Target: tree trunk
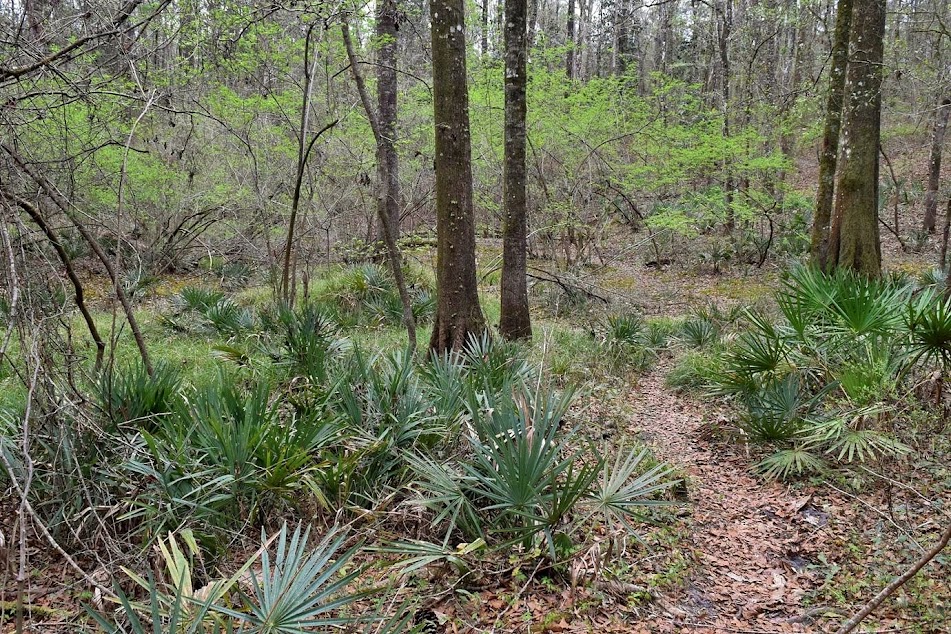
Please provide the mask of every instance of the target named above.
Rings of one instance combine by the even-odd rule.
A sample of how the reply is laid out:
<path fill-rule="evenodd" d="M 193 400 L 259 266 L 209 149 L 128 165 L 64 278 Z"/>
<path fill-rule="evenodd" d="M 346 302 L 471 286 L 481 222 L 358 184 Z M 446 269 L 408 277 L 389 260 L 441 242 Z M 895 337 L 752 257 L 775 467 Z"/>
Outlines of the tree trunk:
<path fill-rule="evenodd" d="M 832 214 L 836 168 L 849 50 L 849 36 L 852 18 L 853 0 L 838 0 L 836 18 L 831 55 L 831 64 L 822 144 L 819 161 L 818 187 L 811 239 L 810 257 L 813 264 L 825 270 L 829 243 L 829 237 Z"/>
<path fill-rule="evenodd" d="M 462 0 L 431 0 L 431 26 L 435 139 L 435 181 L 437 228 L 437 308 L 430 346 L 432 354 L 462 350 L 471 334 L 479 337 L 485 330 L 485 322 L 479 302 L 476 272 L 471 160 L 464 18 L 465 4 Z"/>
<path fill-rule="evenodd" d="M 395 241 L 400 238 L 401 204 L 398 157 L 396 146 L 397 104 L 398 89 L 397 80 L 397 59 L 398 13 L 396 0 L 377 0 L 376 32 L 379 43 L 377 73 L 379 139 L 378 148 L 378 173 L 385 195 L 379 198 L 379 217 L 387 216 Z M 382 235 L 384 229 L 381 221 L 378 233 Z"/>
<path fill-rule="evenodd" d="M 481 10 L 481 34 L 480 53 L 483 58 L 488 54 L 489 26 L 489 0 L 483 0 Z"/>
<path fill-rule="evenodd" d="M 527 229 L 526 154 L 526 99 L 527 81 L 526 0 L 505 0 L 505 119 L 503 179 L 504 195 L 503 259 L 501 281 L 501 314 L 499 328 L 501 335 L 508 339 L 531 338 L 531 328 L 527 289 L 527 256 L 526 251 Z"/>
<path fill-rule="evenodd" d="M 630 4 L 629 0 L 616 0 L 615 29 L 616 65 L 613 70 L 615 75 L 622 75 L 626 72 L 631 56 L 630 10 Z"/>
<path fill-rule="evenodd" d="M 569 79 L 573 79 L 575 75 L 575 0 L 568 0 L 567 12 L 566 45 L 568 48 L 566 56 L 566 74 Z"/>
<path fill-rule="evenodd" d="M 881 272 L 881 252 L 878 221 L 878 192 L 880 127 L 883 48 L 885 17 L 885 0 L 855 0 L 850 41 L 851 58 L 848 65 L 843 125 L 836 181 L 832 223 L 826 268 L 849 268 L 876 278 Z"/>
<path fill-rule="evenodd" d="M 721 87 L 723 115 L 723 137 L 728 139 L 731 135 L 730 119 L 731 105 L 731 93 L 730 89 L 731 73 L 729 50 L 729 41 L 733 24 L 733 0 L 724 0 L 722 8 L 717 4 L 719 14 L 717 39 L 721 70 Z M 726 231 L 733 231 L 735 220 L 732 206 L 735 186 L 733 175 L 729 165 L 726 165 L 726 175 L 724 186 L 726 213 Z"/>
<path fill-rule="evenodd" d="M 390 172 L 385 153 L 386 139 L 380 117 L 373 110 L 358 63 L 350 35 L 348 21 L 344 18 L 340 27 L 351 71 L 353 77 L 377 145 L 377 158 L 379 178 L 377 185 L 378 204 L 377 209 L 391 269 L 401 302 L 403 322 L 407 330 L 409 348 L 414 356 L 416 353 L 417 343 L 415 318 L 412 309 L 412 303 L 405 282 L 402 270 L 402 259 L 396 238 L 398 228 L 392 223 L 388 202 L 398 198 L 398 191 L 393 191 L 394 183 L 399 183 Z M 392 0 L 382 0 L 378 6 L 385 4 L 393 5 Z M 380 96 L 380 104 L 382 109 L 384 99 Z M 397 207 L 397 224 L 399 219 L 398 206 Z M 395 119 L 395 103 L 393 115 Z"/>
<path fill-rule="evenodd" d="M 936 112 L 929 169 L 928 187 L 925 196 L 925 209 L 923 229 L 928 232 L 934 232 L 936 223 L 938 193 L 939 187 L 942 156 L 942 148 L 951 110 L 951 100 L 944 99 Z"/>

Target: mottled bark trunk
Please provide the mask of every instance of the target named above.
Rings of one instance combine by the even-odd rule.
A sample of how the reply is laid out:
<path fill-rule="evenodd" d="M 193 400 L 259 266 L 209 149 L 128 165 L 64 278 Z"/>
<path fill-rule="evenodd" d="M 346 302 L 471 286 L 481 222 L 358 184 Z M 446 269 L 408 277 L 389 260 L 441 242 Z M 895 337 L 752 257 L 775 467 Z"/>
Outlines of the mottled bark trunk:
<path fill-rule="evenodd" d="M 489 27 L 489 0 L 483 0 L 481 8 L 481 32 L 480 53 L 484 58 L 488 53 Z"/>
<path fill-rule="evenodd" d="M 527 255 L 526 251 L 527 229 L 526 158 L 526 93 L 527 87 L 526 0 L 505 0 L 505 118 L 503 178 L 504 195 L 503 258 L 501 281 L 501 314 L 499 328 L 501 335 L 508 339 L 530 338 L 532 334 L 527 291 Z"/>
<path fill-rule="evenodd" d="M 470 335 L 480 336 L 485 330 L 485 322 L 479 303 L 476 273 L 471 161 L 471 148 L 467 86 L 464 15 L 465 5 L 463 0 L 431 0 L 431 26 L 435 139 L 435 176 L 437 231 L 437 310 L 430 343 L 431 352 L 437 354 L 450 350 L 461 351 Z"/>
<path fill-rule="evenodd" d="M 928 186 L 925 195 L 925 209 L 923 229 L 928 232 L 934 232 L 936 224 L 938 195 L 942 157 L 942 149 L 951 110 L 951 100 L 944 98 L 936 114 L 929 165 L 929 173 Z"/>
<path fill-rule="evenodd" d="M 629 0 L 616 0 L 615 32 L 616 60 L 616 65 L 613 72 L 617 75 L 625 74 L 631 58 L 630 10 L 630 5 Z"/>
<path fill-rule="evenodd" d="M 575 78 L 575 0 L 568 0 L 567 13 L 566 40 L 566 45 L 568 49 L 566 56 L 566 72 L 568 79 Z"/>
<path fill-rule="evenodd" d="M 886 6 L 884 0 L 856 0 L 853 13 L 841 145 L 838 161 L 832 223 L 830 234 L 827 268 L 849 268 L 875 278 L 881 274 L 881 254 L 878 219 L 880 118 L 881 110 L 881 88 L 883 76 L 883 44 Z"/>
<path fill-rule="evenodd" d="M 396 146 L 397 108 L 398 91 L 397 74 L 398 12 L 396 0 L 377 0 L 376 33 L 379 42 L 377 72 L 378 121 L 380 137 L 378 145 L 378 176 L 386 196 L 379 197 L 378 218 L 387 217 L 395 240 L 400 238 L 401 207 L 402 201 L 399 177 L 399 164 Z M 383 235 L 382 220 L 377 234 Z"/>
<path fill-rule="evenodd" d="M 822 144 L 819 159 L 818 186 L 811 238 L 810 254 L 813 265 L 826 268 L 834 196 L 836 167 L 841 126 L 846 76 L 849 53 L 849 35 L 851 28 L 853 0 L 838 0 L 837 11 L 830 62 L 829 84 Z"/>
<path fill-rule="evenodd" d="M 528 0 L 527 34 L 527 47 L 529 50 L 533 46 L 537 29 L 539 5 L 539 0 Z"/>
<path fill-rule="evenodd" d="M 677 12 L 678 0 L 673 0 L 660 4 L 657 9 L 659 13 L 658 25 L 655 34 L 653 70 L 666 74 L 668 73 L 668 68 L 673 52 L 673 19 Z"/>

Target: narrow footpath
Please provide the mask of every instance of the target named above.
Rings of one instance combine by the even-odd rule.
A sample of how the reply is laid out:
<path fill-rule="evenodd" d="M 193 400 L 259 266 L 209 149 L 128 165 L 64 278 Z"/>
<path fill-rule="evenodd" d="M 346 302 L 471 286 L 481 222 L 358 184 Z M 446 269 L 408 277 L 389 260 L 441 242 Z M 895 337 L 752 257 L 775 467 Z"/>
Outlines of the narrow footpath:
<path fill-rule="evenodd" d="M 838 539 L 832 528 L 847 521 L 848 504 L 808 489 L 793 490 L 779 483 L 766 481 L 751 474 L 748 467 L 753 463 L 741 441 L 725 440 L 712 433 L 718 414 L 714 406 L 674 392 L 664 385 L 665 368 L 659 367 L 639 380 L 630 397 L 633 414 L 628 430 L 652 446 L 658 457 L 682 468 L 688 475 L 687 489 L 690 502 L 690 536 L 685 546 L 691 549 L 692 567 L 686 589 L 662 603 L 675 631 L 700 632 L 787 632 L 820 631 L 813 621 L 824 609 L 808 603 L 808 593 L 823 581 L 820 570 L 831 559 Z"/>

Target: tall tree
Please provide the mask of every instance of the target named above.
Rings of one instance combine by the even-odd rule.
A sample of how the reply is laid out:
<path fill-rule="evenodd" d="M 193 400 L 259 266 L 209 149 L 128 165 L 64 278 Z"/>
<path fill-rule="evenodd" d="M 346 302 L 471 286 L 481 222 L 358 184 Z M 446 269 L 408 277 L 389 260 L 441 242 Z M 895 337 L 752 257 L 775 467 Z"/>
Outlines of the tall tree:
<path fill-rule="evenodd" d="M 831 55 L 831 64 L 827 97 L 826 112 L 819 163 L 818 187 L 811 239 L 810 255 L 813 265 L 825 268 L 831 224 L 834 195 L 836 167 L 849 53 L 849 36 L 852 22 L 853 0 L 838 0 L 836 18 Z"/>
<path fill-rule="evenodd" d="M 829 269 L 839 267 L 852 269 L 872 277 L 881 275 L 881 251 L 878 222 L 879 160 L 881 98 L 886 0 L 854 0 L 850 41 L 850 58 L 847 71 L 846 98 L 836 181 L 832 223 L 826 265 Z"/>
<path fill-rule="evenodd" d="M 526 123 L 527 59 L 526 0 L 505 0 L 505 122 L 503 180 L 504 201 L 503 256 L 501 283 L 501 312 L 499 328 L 501 335 L 509 339 L 531 338 L 531 328 L 526 279 L 527 263 Z"/>
<path fill-rule="evenodd" d="M 929 163 L 929 176 L 925 200 L 925 209 L 923 225 L 923 229 L 928 232 L 934 232 L 936 223 L 938 195 L 942 157 L 942 150 L 944 139 L 948 125 L 949 115 L 951 115 L 951 100 L 944 98 L 935 114 L 935 122 L 932 139 L 932 145 Z"/>
<path fill-rule="evenodd" d="M 417 346 L 416 325 L 411 299 L 408 292 L 402 270 L 402 259 L 397 240 L 399 216 L 399 207 L 394 203 L 396 211 L 395 218 L 391 215 L 391 201 L 398 199 L 398 179 L 390 170 L 395 168 L 395 159 L 392 165 L 386 155 L 388 149 L 396 153 L 392 145 L 392 137 L 387 139 L 383 121 L 384 98 L 380 96 L 380 113 L 374 112 L 355 53 L 347 19 L 343 17 L 341 26 L 341 30 L 352 76 L 357 87 L 369 123 L 377 145 L 378 180 L 377 185 L 377 211 L 386 247 L 392 273 L 402 305 L 402 318 L 407 331 L 410 350 L 415 354 Z M 394 4 L 389 0 L 378 3 L 378 8 L 385 3 Z M 393 109 L 391 114 L 395 116 L 395 103 Z M 386 104 L 387 109 L 392 104 Z"/>
<path fill-rule="evenodd" d="M 398 155 L 396 149 L 397 104 L 398 92 L 397 71 L 398 9 L 396 0 L 376 0 L 376 34 L 379 42 L 377 70 L 378 112 L 379 133 L 378 146 L 378 177 L 384 183 L 383 190 L 386 196 L 381 196 L 378 203 L 382 208 L 379 213 L 380 217 L 387 216 L 394 240 L 398 240 L 400 235 L 401 198 Z M 380 227 L 382 233 L 382 221 Z"/>
<path fill-rule="evenodd" d="M 567 11 L 566 38 L 567 53 L 566 54 L 566 73 L 569 79 L 574 78 L 575 74 L 575 41 L 576 37 L 575 26 L 575 0 L 568 0 Z"/>
<path fill-rule="evenodd" d="M 485 322 L 479 302 L 476 274 L 471 158 L 464 16 L 465 4 L 463 0 L 430 0 L 435 140 L 435 176 L 437 231 L 437 262 L 436 267 L 437 307 L 430 345 L 431 352 L 438 354 L 448 350 L 462 350 L 471 334 L 480 335 L 485 331 Z"/>

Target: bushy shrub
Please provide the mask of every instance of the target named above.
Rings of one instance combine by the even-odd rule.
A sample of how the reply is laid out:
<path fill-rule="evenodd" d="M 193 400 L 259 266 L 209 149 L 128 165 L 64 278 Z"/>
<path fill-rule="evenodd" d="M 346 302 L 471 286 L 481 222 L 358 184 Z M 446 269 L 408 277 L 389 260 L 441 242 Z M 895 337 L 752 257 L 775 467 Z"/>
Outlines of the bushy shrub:
<path fill-rule="evenodd" d="M 874 280 L 843 270 L 827 275 L 808 267 L 794 268 L 775 295 L 783 320 L 775 320 L 767 314 L 747 312 L 745 330 L 729 348 L 724 358 L 723 369 L 712 380 L 714 392 L 732 399 L 740 407 L 737 423 L 749 439 L 779 444 L 779 451 L 758 464 L 758 468 L 771 477 L 786 477 L 815 471 L 830 463 L 841 465 L 902 453 L 908 450 L 888 432 L 891 409 L 887 404 L 897 397 L 903 383 L 914 373 L 935 365 L 944 373 L 951 358 L 951 303 L 933 289 L 916 290 L 906 279 L 897 277 Z"/>
<path fill-rule="evenodd" d="M 168 363 L 160 362 L 155 364 L 150 376 L 142 362 L 136 362 L 129 364 L 119 364 L 103 371 L 95 385 L 94 394 L 97 405 L 113 426 L 131 422 L 140 428 L 150 429 L 156 425 L 158 418 L 171 412 L 177 405 L 182 381 L 180 369 Z"/>

